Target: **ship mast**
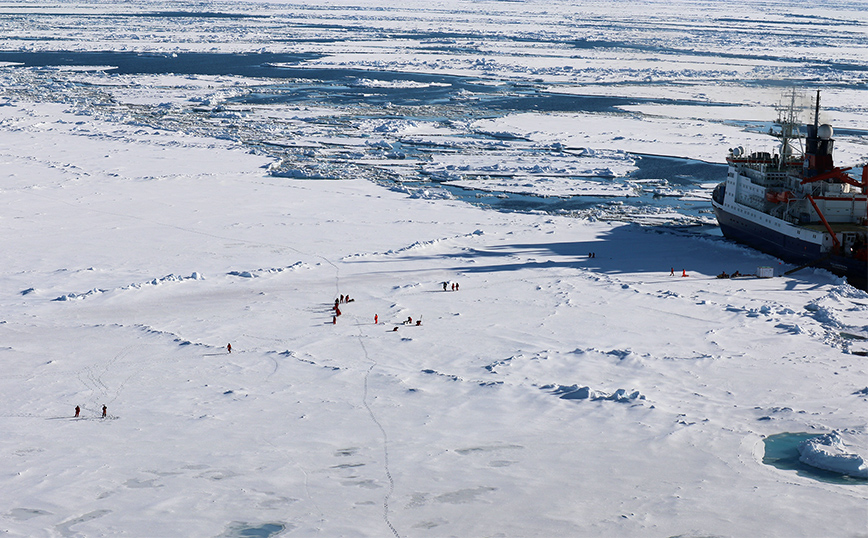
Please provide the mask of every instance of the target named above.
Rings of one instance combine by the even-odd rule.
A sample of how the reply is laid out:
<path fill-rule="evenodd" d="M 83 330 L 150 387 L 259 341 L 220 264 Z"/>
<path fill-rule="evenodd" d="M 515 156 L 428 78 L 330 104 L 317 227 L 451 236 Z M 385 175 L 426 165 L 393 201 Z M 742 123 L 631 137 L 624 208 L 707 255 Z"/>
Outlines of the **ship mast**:
<path fill-rule="evenodd" d="M 778 165 L 779 170 L 784 170 L 792 160 L 793 154 L 792 140 L 799 139 L 798 122 L 798 116 L 796 104 L 796 91 L 794 87 L 789 94 L 789 103 L 786 105 L 780 105 L 778 109 L 778 118 L 775 123 L 780 127 L 780 133 L 776 135 L 781 141 L 781 151 L 780 158 Z"/>

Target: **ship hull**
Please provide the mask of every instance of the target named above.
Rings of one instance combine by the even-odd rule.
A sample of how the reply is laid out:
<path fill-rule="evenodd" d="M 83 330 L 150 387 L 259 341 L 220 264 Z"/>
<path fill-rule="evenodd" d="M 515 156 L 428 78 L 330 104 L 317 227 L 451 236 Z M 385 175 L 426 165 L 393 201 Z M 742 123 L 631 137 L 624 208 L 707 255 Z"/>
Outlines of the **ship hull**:
<path fill-rule="evenodd" d="M 852 285 L 865 290 L 868 285 L 868 265 L 864 261 L 824 252 L 819 244 L 795 238 L 753 221 L 731 213 L 718 203 L 713 203 L 713 209 L 723 235 L 727 238 L 748 246 L 792 264 L 807 265 L 828 270 L 840 276 L 845 276 Z"/>
<path fill-rule="evenodd" d="M 826 269 L 846 278 L 851 285 L 868 290 L 868 165 L 862 167 L 861 181 L 834 165 L 833 152 L 834 142 L 832 125 L 819 123 L 820 90 L 815 100 L 813 124 L 805 124 L 806 136 L 801 139 L 797 93 L 794 89 L 789 96 L 789 105 L 780 105 L 778 119 L 770 133 L 781 141 L 778 152 L 747 151 L 742 147 L 730 148 L 727 158 L 728 168 L 726 179 L 712 191 L 712 206 L 724 236 L 799 266 L 785 274 L 810 266 Z M 801 155 L 796 149 L 799 145 L 805 147 Z"/>

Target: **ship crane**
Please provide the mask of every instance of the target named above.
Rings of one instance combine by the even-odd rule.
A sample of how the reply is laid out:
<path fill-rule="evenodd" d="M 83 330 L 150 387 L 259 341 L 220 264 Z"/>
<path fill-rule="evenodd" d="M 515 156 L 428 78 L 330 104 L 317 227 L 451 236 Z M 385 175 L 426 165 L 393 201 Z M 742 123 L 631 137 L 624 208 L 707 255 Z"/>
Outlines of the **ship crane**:
<path fill-rule="evenodd" d="M 852 169 L 852 167 L 840 168 L 836 167 L 829 171 L 809 178 L 804 178 L 800 183 L 801 185 L 822 181 L 829 179 L 837 179 L 844 183 L 861 188 L 864 194 L 866 191 L 866 181 L 868 181 L 868 164 L 863 168 L 862 181 L 860 182 L 855 180 L 848 174 L 843 173 Z"/>
<path fill-rule="evenodd" d="M 863 166 L 860 177 L 852 170 L 860 167 L 836 167 L 833 155 L 835 142 L 832 126 L 819 123 L 819 91 L 814 104 L 812 121 L 805 126 L 805 135 L 799 133 L 795 90 L 788 95 L 789 106 L 779 108 L 775 135 L 781 142 L 776 154 L 761 152 L 746 152 L 740 147 L 731 149 L 726 159 L 728 166 L 727 178 L 715 188 L 712 194 L 712 205 L 721 230 L 725 236 L 799 265 L 794 271 L 809 265 L 824 268 L 848 277 L 851 283 L 866 289 L 868 250 L 868 162 Z"/>

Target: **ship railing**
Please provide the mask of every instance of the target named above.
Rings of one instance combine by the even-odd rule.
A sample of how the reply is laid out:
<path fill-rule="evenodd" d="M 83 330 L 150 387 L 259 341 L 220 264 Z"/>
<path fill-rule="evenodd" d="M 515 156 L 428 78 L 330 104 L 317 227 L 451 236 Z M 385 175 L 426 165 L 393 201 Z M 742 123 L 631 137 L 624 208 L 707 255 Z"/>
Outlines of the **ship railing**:
<path fill-rule="evenodd" d="M 784 219 L 783 215 L 786 208 L 785 205 L 768 203 L 768 214 L 774 217 L 780 219 Z"/>
<path fill-rule="evenodd" d="M 777 174 L 773 176 L 764 173 L 760 171 L 748 170 L 744 170 L 743 175 L 750 179 L 751 183 L 763 187 L 783 187 L 786 175 Z"/>
<path fill-rule="evenodd" d="M 757 170 L 752 168 L 747 168 L 743 170 L 743 174 L 749 178 L 754 184 L 762 185 L 764 179 L 761 170 Z"/>
<path fill-rule="evenodd" d="M 770 171 L 766 174 L 769 181 L 775 181 L 784 182 L 789 175 L 787 171 Z"/>

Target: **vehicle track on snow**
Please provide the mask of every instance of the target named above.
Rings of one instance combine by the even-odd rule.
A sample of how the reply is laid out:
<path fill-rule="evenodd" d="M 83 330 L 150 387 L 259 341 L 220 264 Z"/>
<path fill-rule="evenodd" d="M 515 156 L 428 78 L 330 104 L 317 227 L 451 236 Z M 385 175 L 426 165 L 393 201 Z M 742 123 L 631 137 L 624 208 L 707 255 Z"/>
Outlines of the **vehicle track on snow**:
<path fill-rule="evenodd" d="M 383 442 L 384 471 L 389 483 L 389 488 L 383 500 L 383 517 L 386 524 L 396 538 L 400 538 L 400 535 L 391 522 L 389 515 L 389 503 L 394 490 L 395 484 L 391 472 L 389 462 L 389 438 L 387 432 L 373 411 L 368 401 L 369 389 L 369 376 L 378 363 L 371 358 L 364 344 L 361 324 L 357 324 L 359 329 L 358 340 L 366 359 L 371 363 L 364 376 L 363 404 L 371 419 L 380 430 Z"/>

